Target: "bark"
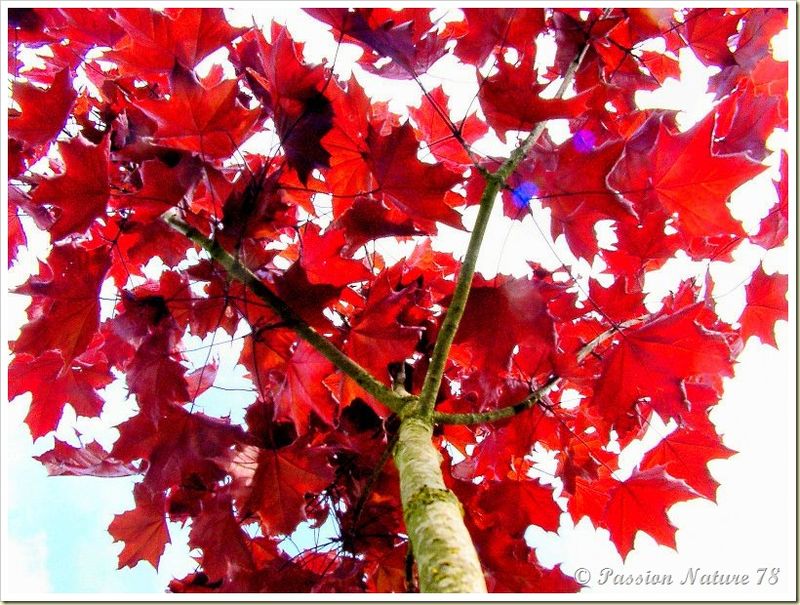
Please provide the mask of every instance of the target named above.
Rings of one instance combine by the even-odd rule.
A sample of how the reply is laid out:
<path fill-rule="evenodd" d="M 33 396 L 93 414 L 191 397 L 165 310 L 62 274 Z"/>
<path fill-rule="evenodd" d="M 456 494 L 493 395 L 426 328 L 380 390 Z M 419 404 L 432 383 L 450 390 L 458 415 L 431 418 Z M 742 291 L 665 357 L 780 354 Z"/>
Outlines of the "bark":
<path fill-rule="evenodd" d="M 446 488 L 441 470 L 441 456 L 432 442 L 432 424 L 414 416 L 409 416 L 402 421 L 394 453 L 400 479 L 401 498 L 406 529 L 417 564 L 419 576 L 419 588 L 421 592 L 477 593 L 486 592 L 486 585 L 475 547 L 463 521 L 463 511 L 457 497 Z"/>

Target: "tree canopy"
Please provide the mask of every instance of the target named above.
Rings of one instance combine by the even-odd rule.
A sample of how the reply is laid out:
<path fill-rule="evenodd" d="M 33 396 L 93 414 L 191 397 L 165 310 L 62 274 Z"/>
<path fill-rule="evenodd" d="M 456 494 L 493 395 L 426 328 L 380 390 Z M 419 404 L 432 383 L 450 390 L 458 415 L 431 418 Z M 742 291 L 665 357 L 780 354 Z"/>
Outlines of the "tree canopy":
<path fill-rule="evenodd" d="M 79 416 L 98 417 L 107 405 L 100 391 L 123 380 L 137 412 L 118 426 L 119 437 L 109 452 L 93 440 L 78 447 L 61 441 L 38 459 L 55 475 L 136 476 L 135 508 L 116 515 L 108 530 L 123 545 L 118 565 L 158 564 L 170 537 L 168 521 L 190 524 L 189 545 L 198 551 L 198 570 L 169 584 L 174 592 L 403 591 L 424 588 L 430 576 L 413 506 L 426 490 L 406 495 L 415 454 L 408 418 L 420 420 L 441 459 L 442 493 L 456 497 L 488 591 L 571 592 L 581 587 L 572 576 L 541 565 L 523 536 L 530 525 L 555 532 L 562 512 L 606 529 L 623 559 L 641 530 L 668 547 L 676 544 L 667 510 L 676 502 L 716 496 L 708 461 L 732 456 L 709 417 L 748 337 L 775 346 L 774 322 L 787 318 L 788 276 L 757 266 L 746 276 L 746 302 L 739 318 L 720 317 L 710 264 L 731 263 L 741 245 L 766 251 L 783 246 L 788 236 L 788 155 L 781 151 L 775 203 L 754 228 L 746 228 L 728 202 L 733 191 L 768 168 L 769 135 L 788 128 L 787 64 L 772 57 L 771 39 L 787 27 L 787 10 L 772 8 L 595 8 L 305 9 L 332 32 L 335 51 L 315 65 L 285 26 L 235 27 L 218 8 L 9 8 L 8 264 L 34 229 L 48 232 L 51 245 L 37 272 L 15 291 L 32 299 L 8 369 L 9 398 L 31 393 L 26 423 L 34 439 L 55 431 L 68 404 Z M 530 235 L 571 253 L 559 263 L 531 262 L 526 276 L 473 274 L 494 203 L 511 221 L 550 221 Z M 690 53 L 717 72 L 710 78 L 711 111 L 686 130 L 673 110 L 642 108 L 636 97 L 680 76 L 679 54 Z M 647 301 L 647 277 L 678 255 L 706 263 L 704 275 L 684 281 L 661 301 Z M 361 78 L 418 83 L 422 102 L 404 112 L 367 94 Z M 237 364 L 249 384 L 243 408 L 226 407 L 219 349 L 240 341 Z M 449 96 L 447 80 L 431 87 L 426 73 L 447 62 L 472 68 L 475 93 L 465 106 Z M 647 433 L 656 418 L 671 427 L 628 475 L 619 472 L 620 452 Z M 287 535 L 324 526 L 336 528 L 333 540 L 292 555 L 283 548 Z M 470 232 L 468 248 L 455 254 L 437 245 L 437 235 L 447 228 Z M 554 481 L 537 479 L 533 447 L 554 454 Z M 351 76 L 335 70 L 344 47 L 358 50 Z M 604 277 L 576 275 L 577 263 L 601 267 Z M 481 153 L 487 139 L 510 150 L 503 156 Z M 567 126 L 564 138 L 547 128 L 553 119 Z"/>

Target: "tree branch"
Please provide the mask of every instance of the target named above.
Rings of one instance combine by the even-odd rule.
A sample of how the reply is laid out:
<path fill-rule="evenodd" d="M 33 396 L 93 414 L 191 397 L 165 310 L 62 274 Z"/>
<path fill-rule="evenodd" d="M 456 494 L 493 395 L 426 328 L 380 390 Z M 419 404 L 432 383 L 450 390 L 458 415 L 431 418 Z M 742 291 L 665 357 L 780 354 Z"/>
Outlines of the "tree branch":
<path fill-rule="evenodd" d="M 278 315 L 288 327 L 294 331 L 366 391 L 394 412 L 399 413 L 408 401 L 416 398 L 396 394 L 334 345 L 330 340 L 310 326 L 289 307 L 287 303 L 268 288 L 257 276 L 226 250 L 216 241 L 209 238 L 174 214 L 167 214 L 163 218 L 168 225 L 186 236 L 205 251 L 227 271 L 229 275 L 246 286 Z"/>
<path fill-rule="evenodd" d="M 552 390 L 560 379 L 560 376 L 552 376 L 544 385 L 534 391 L 524 399 L 518 403 L 493 410 L 483 412 L 465 413 L 434 413 L 434 422 L 444 424 L 470 425 L 488 423 L 512 417 L 536 405 L 542 397 Z"/>
<path fill-rule="evenodd" d="M 542 397 L 554 388 L 561 377 L 552 375 L 546 383 L 534 391 L 527 397 L 518 403 L 493 410 L 483 412 L 465 413 L 434 413 L 433 419 L 435 423 L 469 425 L 493 422 L 514 416 L 532 407 L 541 401 Z M 620 332 L 624 329 L 638 325 L 650 317 L 648 313 L 616 325 L 602 333 L 580 349 L 576 356 L 579 364 L 598 346 L 615 334 Z"/>
<path fill-rule="evenodd" d="M 494 202 L 498 193 L 512 174 L 527 155 L 545 130 L 546 121 L 537 124 L 524 141 L 517 146 L 506 161 L 492 174 L 488 174 L 486 186 L 481 197 L 479 210 L 457 281 L 451 302 L 448 308 L 435 344 L 430 364 L 419 398 L 419 410 L 423 418 L 433 418 L 436 398 L 439 390 L 450 349 L 466 306 L 479 253 Z M 589 48 L 587 43 L 570 65 L 554 98 L 562 98 L 571 84 L 582 60 Z"/>

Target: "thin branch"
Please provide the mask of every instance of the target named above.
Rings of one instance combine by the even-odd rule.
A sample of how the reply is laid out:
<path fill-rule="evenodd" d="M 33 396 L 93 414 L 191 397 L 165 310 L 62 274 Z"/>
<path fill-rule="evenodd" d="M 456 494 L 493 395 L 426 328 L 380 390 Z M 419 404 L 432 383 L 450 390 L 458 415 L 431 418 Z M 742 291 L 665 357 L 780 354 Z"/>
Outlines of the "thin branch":
<path fill-rule="evenodd" d="M 543 386 L 537 389 L 520 402 L 512 405 L 485 412 L 465 413 L 444 413 L 436 412 L 433 417 L 435 423 L 445 424 L 472 425 L 493 422 L 514 416 L 532 407 L 541 401 L 542 397 L 552 390 L 560 379 L 560 376 L 552 376 Z"/>
<path fill-rule="evenodd" d="M 623 329 L 635 326 L 645 321 L 652 316 L 650 314 L 645 314 L 615 325 L 595 338 L 580 349 L 577 355 L 577 359 L 578 363 L 582 363 L 584 359 L 594 351 L 598 346 L 617 333 L 621 333 Z"/>
<path fill-rule="evenodd" d="M 328 338 L 318 332 L 295 313 L 287 303 L 268 288 L 258 277 L 227 251 L 216 241 L 209 238 L 174 214 L 168 214 L 163 217 L 166 223 L 179 232 L 183 234 L 203 249 L 226 270 L 229 275 L 246 286 L 282 319 L 285 324 L 299 335 L 367 392 L 394 412 L 400 412 L 408 398 L 396 394 L 334 345 Z"/>
<path fill-rule="evenodd" d="M 541 402 L 542 398 L 556 386 L 561 377 L 554 375 L 549 378 L 547 382 L 518 403 L 489 411 L 469 413 L 443 413 L 435 412 L 433 418 L 435 423 L 447 424 L 470 425 L 488 423 L 512 417 L 528 409 Z M 651 317 L 648 313 L 616 325 L 602 333 L 580 349 L 576 355 L 579 364 L 601 344 L 624 329 L 639 325 Z"/>
<path fill-rule="evenodd" d="M 457 281 L 451 302 L 446 313 L 435 344 L 430 364 L 419 398 L 419 411 L 422 418 L 429 419 L 433 417 L 436 398 L 440 387 L 450 349 L 466 306 L 479 253 L 494 202 L 498 193 L 511 175 L 528 154 L 546 128 L 546 120 L 538 123 L 526 138 L 510 155 L 497 171 L 487 177 L 487 182 L 481 198 L 479 210 Z M 554 98 L 562 98 L 571 84 L 582 60 L 588 51 L 589 45 L 587 42 L 568 68 Z"/>

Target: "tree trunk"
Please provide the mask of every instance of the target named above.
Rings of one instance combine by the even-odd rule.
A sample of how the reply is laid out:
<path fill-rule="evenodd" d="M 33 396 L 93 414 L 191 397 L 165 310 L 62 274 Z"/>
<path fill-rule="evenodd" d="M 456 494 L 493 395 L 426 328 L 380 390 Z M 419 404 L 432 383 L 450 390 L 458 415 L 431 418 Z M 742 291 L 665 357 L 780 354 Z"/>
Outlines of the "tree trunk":
<path fill-rule="evenodd" d="M 399 472 L 401 497 L 406 528 L 417 565 L 421 592 L 486 592 L 485 581 L 474 545 L 463 521 L 463 512 L 457 497 L 445 486 L 441 470 L 441 456 L 432 443 L 432 424 L 414 416 L 404 418 L 400 426 L 398 439 L 394 452 L 395 462 Z"/>

